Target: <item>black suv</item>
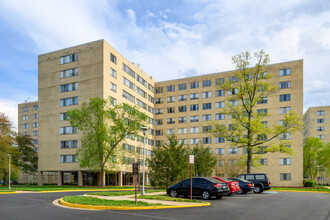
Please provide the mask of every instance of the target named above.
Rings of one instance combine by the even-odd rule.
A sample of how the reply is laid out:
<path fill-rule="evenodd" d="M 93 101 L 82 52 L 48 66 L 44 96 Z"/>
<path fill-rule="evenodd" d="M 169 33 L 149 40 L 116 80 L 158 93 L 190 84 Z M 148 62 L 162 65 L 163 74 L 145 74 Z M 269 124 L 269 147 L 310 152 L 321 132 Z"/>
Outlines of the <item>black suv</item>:
<path fill-rule="evenodd" d="M 266 174 L 261 173 L 258 173 L 254 174 L 241 174 L 236 177 L 243 180 L 246 180 L 254 183 L 255 189 L 254 187 L 254 192 L 257 193 L 261 193 L 265 190 L 267 190 L 271 189 L 270 185 L 270 181 Z"/>
<path fill-rule="evenodd" d="M 207 177 L 205 178 L 192 178 L 192 194 L 194 197 L 198 196 L 202 196 L 204 200 L 205 199 L 209 199 L 213 196 L 214 196 L 219 199 L 221 199 L 223 195 L 229 195 L 230 193 L 227 182 L 226 184 L 216 179 Z M 167 188 L 167 194 L 171 196 L 172 197 L 177 197 L 178 195 L 182 195 L 187 198 L 190 194 L 190 179 L 186 179 L 182 181 Z"/>

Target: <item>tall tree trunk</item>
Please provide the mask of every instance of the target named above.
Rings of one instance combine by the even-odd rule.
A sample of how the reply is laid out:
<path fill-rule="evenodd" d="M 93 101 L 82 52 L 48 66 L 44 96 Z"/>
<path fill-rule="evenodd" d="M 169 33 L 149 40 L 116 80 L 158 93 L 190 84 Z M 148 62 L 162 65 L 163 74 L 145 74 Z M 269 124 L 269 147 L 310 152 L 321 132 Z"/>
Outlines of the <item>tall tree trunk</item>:
<path fill-rule="evenodd" d="M 251 147 L 247 147 L 247 154 L 248 152 L 247 157 L 247 172 L 248 174 L 251 173 L 252 161 L 252 151 Z"/>
<path fill-rule="evenodd" d="M 101 168 L 100 173 L 100 187 L 105 187 L 105 179 L 104 176 L 105 178 L 105 173 L 103 168 Z"/>

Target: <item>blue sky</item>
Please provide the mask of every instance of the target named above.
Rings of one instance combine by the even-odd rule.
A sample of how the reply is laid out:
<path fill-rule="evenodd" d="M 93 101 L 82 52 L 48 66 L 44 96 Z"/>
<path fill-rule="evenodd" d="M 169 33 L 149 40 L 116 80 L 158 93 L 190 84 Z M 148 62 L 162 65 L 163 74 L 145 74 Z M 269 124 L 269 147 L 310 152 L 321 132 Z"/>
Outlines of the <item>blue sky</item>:
<path fill-rule="evenodd" d="M 113 1 L 99 0 L 95 1 L 81 0 L 0 0 L 0 77 L 0 111 L 10 116 L 13 123 L 17 124 L 17 104 L 29 98 L 30 102 L 38 99 L 37 81 L 38 69 L 37 56 L 40 54 L 100 39 L 104 39 L 131 61 L 140 64 L 142 69 L 159 81 L 234 69 L 231 60 L 232 56 L 243 51 L 258 51 L 263 48 L 270 55 L 271 63 L 277 63 L 291 60 L 304 59 L 304 109 L 313 106 L 330 105 L 330 1 L 323 0 L 288 0 L 284 1 L 240 0 L 233 1 L 219 0 L 161 0 L 125 0 Z"/>

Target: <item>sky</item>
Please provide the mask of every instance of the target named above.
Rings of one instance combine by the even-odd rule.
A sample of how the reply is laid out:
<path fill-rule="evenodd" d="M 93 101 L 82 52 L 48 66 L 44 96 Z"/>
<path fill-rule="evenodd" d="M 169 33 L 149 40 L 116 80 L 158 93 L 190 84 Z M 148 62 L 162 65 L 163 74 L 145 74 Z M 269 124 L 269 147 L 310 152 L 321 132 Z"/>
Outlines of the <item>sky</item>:
<path fill-rule="evenodd" d="M 324 0 L 237 0 L 233 1 L 223 0 L 101 0 L 92 1 L 88 0 L 0 0 L 0 111 L 8 115 L 16 127 L 17 125 L 17 104 L 26 101 L 36 101 L 38 96 L 38 55 L 56 50 L 97 40 L 104 39 L 130 61 L 138 64 L 148 74 L 160 81 L 231 70 L 235 69 L 231 57 L 243 51 L 257 52 L 263 49 L 269 54 L 271 63 L 276 63 L 300 59 L 304 59 L 304 111 L 313 106 L 330 105 L 330 1 Z"/>

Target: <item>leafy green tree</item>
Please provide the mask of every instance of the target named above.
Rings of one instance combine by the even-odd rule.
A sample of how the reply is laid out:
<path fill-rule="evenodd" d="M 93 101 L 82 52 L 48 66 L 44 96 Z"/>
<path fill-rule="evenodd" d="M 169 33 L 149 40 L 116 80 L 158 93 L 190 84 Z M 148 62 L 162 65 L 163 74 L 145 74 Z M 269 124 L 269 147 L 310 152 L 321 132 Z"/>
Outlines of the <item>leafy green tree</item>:
<path fill-rule="evenodd" d="M 16 146 L 16 151 L 13 156 L 13 164 L 14 164 L 19 167 L 22 172 L 25 173 L 31 174 L 37 171 L 38 163 L 38 156 L 36 152 L 34 151 L 35 145 L 33 144 L 33 140 L 31 136 L 18 134 L 15 138 Z"/>
<path fill-rule="evenodd" d="M 78 160 L 81 167 L 88 167 L 100 171 L 101 179 L 100 184 L 101 188 L 105 186 L 105 171 L 111 169 L 109 165 L 112 159 L 116 157 L 115 152 L 127 136 L 136 135 L 140 132 L 140 128 L 147 124 L 148 117 L 139 111 L 137 107 L 129 105 L 124 103 L 115 105 L 111 99 L 106 100 L 98 97 L 89 99 L 89 103 L 84 102 L 80 109 L 75 109 L 67 111 L 67 116 L 72 126 L 78 127 L 78 128 L 82 133 L 81 143 L 81 148 L 78 149 Z"/>
<path fill-rule="evenodd" d="M 330 143 L 324 144 L 319 138 L 315 137 L 309 137 L 305 139 L 305 143 L 303 151 L 304 176 L 305 177 L 307 177 L 311 179 L 315 179 L 318 173 L 318 167 L 322 169 L 326 169 L 329 174 L 330 168 Z"/>
<path fill-rule="evenodd" d="M 194 169 L 195 177 L 197 173 L 199 177 L 204 176 L 211 176 L 214 168 L 217 162 L 216 157 L 212 154 L 211 149 L 209 146 L 205 146 L 199 143 L 195 145 L 190 149 L 190 155 L 194 155 L 194 166 L 193 164 Z"/>
<path fill-rule="evenodd" d="M 154 148 L 154 157 L 147 159 L 149 167 L 149 176 L 152 186 L 155 186 L 165 188 L 169 186 L 190 176 L 190 170 L 188 154 L 189 150 L 183 143 L 179 144 L 179 141 L 175 135 L 167 136 L 167 143 L 163 143 L 161 146 Z"/>
<path fill-rule="evenodd" d="M 228 127 L 215 122 L 212 123 L 212 134 L 217 137 L 223 137 L 233 145 L 242 148 L 246 148 L 247 156 L 246 161 L 247 173 L 250 173 L 253 165 L 253 155 L 259 152 L 258 146 L 269 145 L 265 152 L 281 152 L 293 155 L 294 153 L 291 149 L 285 146 L 291 143 L 289 139 L 290 134 L 294 134 L 297 130 L 301 129 L 302 124 L 301 119 L 298 114 L 292 111 L 283 115 L 283 120 L 281 125 L 276 123 L 272 124 L 267 124 L 267 118 L 270 114 L 265 111 L 257 111 L 259 104 L 267 102 L 268 97 L 277 92 L 277 87 L 273 85 L 269 80 L 273 75 L 264 71 L 264 67 L 269 63 L 268 55 L 262 50 L 253 56 L 248 52 L 244 52 L 232 58 L 236 68 L 234 75 L 230 80 L 226 82 L 218 81 L 218 89 L 222 89 L 230 94 L 227 99 L 227 107 L 221 112 L 231 117 L 231 123 Z M 252 68 L 250 66 L 254 56 L 256 62 Z"/>

